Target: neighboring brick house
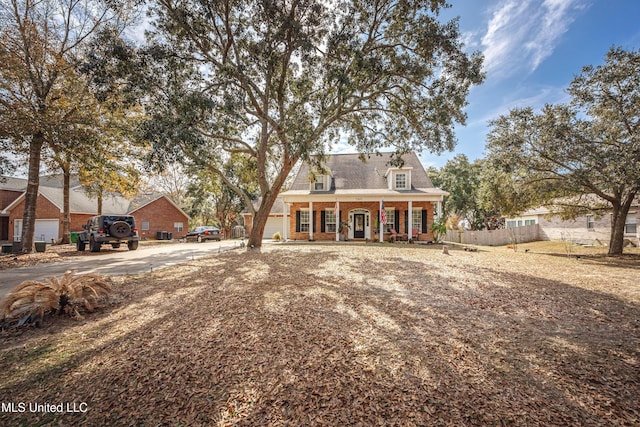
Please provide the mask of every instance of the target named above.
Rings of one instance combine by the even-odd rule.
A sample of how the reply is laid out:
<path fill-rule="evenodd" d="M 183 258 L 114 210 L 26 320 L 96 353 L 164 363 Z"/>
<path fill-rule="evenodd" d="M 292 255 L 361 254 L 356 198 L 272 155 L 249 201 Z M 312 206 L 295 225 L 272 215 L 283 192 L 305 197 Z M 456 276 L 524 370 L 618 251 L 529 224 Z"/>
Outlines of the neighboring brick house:
<path fill-rule="evenodd" d="M 135 197 L 130 203 L 128 213 L 135 217 L 140 237 L 144 239 L 151 238 L 156 238 L 158 231 L 165 231 L 173 233 L 174 238 L 180 237 L 186 234 L 188 226 L 189 216 L 176 205 L 171 199 L 164 195 L 160 194 L 146 195 Z"/>
<path fill-rule="evenodd" d="M 534 224 L 538 224 L 539 230 L 538 235 L 540 240 L 559 241 L 570 241 L 583 244 L 608 244 L 611 236 L 611 214 L 607 213 L 598 215 L 584 215 L 571 220 L 564 220 L 553 214 L 553 210 L 545 207 L 541 207 L 524 212 L 520 217 L 506 218 L 505 223 L 508 228 Z M 640 200 L 635 199 L 626 218 L 624 238 L 629 239 L 636 244 L 640 244 Z"/>
<path fill-rule="evenodd" d="M 115 194 L 110 194 L 103 197 L 102 214 L 127 214 L 135 216 L 140 238 L 155 238 L 158 231 L 164 231 L 181 234 L 187 230 L 189 217 L 165 195 L 158 194 L 138 196 L 131 200 Z M 35 240 L 42 240 L 46 241 L 57 240 L 62 236 L 63 206 L 63 189 L 58 176 L 41 178 L 36 208 Z M 1 240 L 17 240 L 21 237 L 25 201 L 26 179 L 10 178 L 4 183 L 0 182 L 0 200 L 14 199 L 0 210 L 1 225 L 0 234 Z M 70 231 L 80 231 L 89 218 L 97 214 L 97 199 L 89 197 L 76 180 L 71 182 L 70 199 Z"/>
<path fill-rule="evenodd" d="M 350 240 L 366 240 L 389 241 L 392 229 L 399 234 L 409 235 L 416 229 L 418 241 L 433 241 L 431 225 L 435 216 L 440 212 L 443 198 L 448 193 L 433 186 L 417 155 L 412 152 L 403 157 L 405 163 L 402 168 L 389 166 L 391 153 L 384 153 L 380 156 L 373 155 L 363 162 L 358 154 L 348 154 L 328 155 L 323 165 L 324 173 L 312 170 L 306 162 L 302 165 L 289 190 L 280 194 L 283 205 L 274 207 L 281 212 L 271 213 L 270 218 L 281 218 L 283 238 L 293 240 L 341 240 L 340 223 L 347 225 L 344 237 Z M 382 224 L 380 212 L 384 206 L 387 222 Z"/>
<path fill-rule="evenodd" d="M 26 186 L 26 180 L 7 177 L 0 177 L 0 241 L 4 241 L 9 240 L 9 214 L 5 212 L 5 209 L 19 197 L 24 193 L 24 189 Z"/>

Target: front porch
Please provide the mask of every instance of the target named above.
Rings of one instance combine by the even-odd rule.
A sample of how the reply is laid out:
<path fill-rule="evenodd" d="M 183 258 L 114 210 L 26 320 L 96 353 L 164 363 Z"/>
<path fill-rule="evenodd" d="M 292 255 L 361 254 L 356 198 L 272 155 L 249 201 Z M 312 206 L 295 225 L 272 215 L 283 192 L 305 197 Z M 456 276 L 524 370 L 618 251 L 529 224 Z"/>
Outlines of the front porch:
<path fill-rule="evenodd" d="M 431 225 L 440 207 L 440 201 L 418 201 L 373 200 L 367 201 L 360 200 L 356 201 L 336 201 L 332 202 L 320 201 L 286 203 L 285 215 L 283 217 L 284 238 L 288 240 L 359 241 L 392 241 L 393 232 L 410 236 L 411 230 L 417 230 L 417 241 L 429 242 L 433 240 Z M 380 213 L 383 206 L 386 214 L 386 222 L 382 222 Z"/>

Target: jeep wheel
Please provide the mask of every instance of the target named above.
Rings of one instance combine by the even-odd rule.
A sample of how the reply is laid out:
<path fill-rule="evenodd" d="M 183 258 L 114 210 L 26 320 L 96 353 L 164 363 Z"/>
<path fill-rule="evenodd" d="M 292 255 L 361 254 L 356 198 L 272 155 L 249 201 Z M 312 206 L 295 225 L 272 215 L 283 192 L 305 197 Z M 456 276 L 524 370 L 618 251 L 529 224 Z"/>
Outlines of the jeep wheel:
<path fill-rule="evenodd" d="M 77 251 L 81 251 L 82 252 L 84 251 L 86 246 L 86 242 L 79 239 L 78 237 L 78 239 L 76 242 Z"/>
<path fill-rule="evenodd" d="M 139 242 L 137 241 L 130 241 L 126 243 L 128 244 L 127 245 L 129 250 L 136 250 L 138 247 Z"/>
<path fill-rule="evenodd" d="M 91 236 L 90 241 L 90 251 L 93 252 L 99 252 L 100 250 L 101 245 L 100 242 L 96 242 L 93 236 Z"/>
<path fill-rule="evenodd" d="M 117 221 L 110 225 L 109 230 L 111 236 L 118 238 L 124 238 L 129 236 L 131 232 L 131 227 L 127 222 L 123 221 Z"/>

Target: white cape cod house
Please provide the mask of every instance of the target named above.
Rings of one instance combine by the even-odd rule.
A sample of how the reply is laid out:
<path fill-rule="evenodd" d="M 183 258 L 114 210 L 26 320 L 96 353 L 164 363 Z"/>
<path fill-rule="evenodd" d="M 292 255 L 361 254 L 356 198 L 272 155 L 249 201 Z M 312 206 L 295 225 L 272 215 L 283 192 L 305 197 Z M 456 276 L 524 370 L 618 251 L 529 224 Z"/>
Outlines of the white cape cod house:
<path fill-rule="evenodd" d="M 404 164 L 401 168 L 389 166 L 392 153 L 384 153 L 380 156 L 373 155 L 363 162 L 358 154 L 327 155 L 321 171 L 311 170 L 307 162 L 302 165 L 290 188 L 279 195 L 278 217 L 282 222 L 282 238 L 292 240 L 341 240 L 341 236 L 351 240 L 364 240 L 387 241 L 395 234 L 420 241 L 433 241 L 432 227 L 433 220 L 441 213 L 442 201 L 447 192 L 434 187 L 417 155 L 412 152 L 403 156 Z"/>

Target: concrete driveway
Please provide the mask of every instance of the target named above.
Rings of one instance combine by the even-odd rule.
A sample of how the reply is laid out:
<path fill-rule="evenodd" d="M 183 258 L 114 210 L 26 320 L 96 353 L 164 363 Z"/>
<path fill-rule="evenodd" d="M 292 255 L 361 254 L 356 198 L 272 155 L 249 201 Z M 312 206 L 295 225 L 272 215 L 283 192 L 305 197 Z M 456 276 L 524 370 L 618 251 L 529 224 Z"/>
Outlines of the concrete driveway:
<path fill-rule="evenodd" d="M 87 273 L 95 273 L 107 275 L 124 275 L 145 273 L 159 268 L 182 263 L 198 258 L 239 247 L 239 240 L 229 240 L 220 242 L 186 243 L 167 244 L 145 247 L 141 245 L 137 251 L 120 251 L 88 256 L 73 257 L 67 261 L 43 264 L 0 271 L 0 300 L 15 286 L 25 280 L 41 280 L 46 277 L 62 275 L 66 270 L 76 270 L 78 274 Z"/>

